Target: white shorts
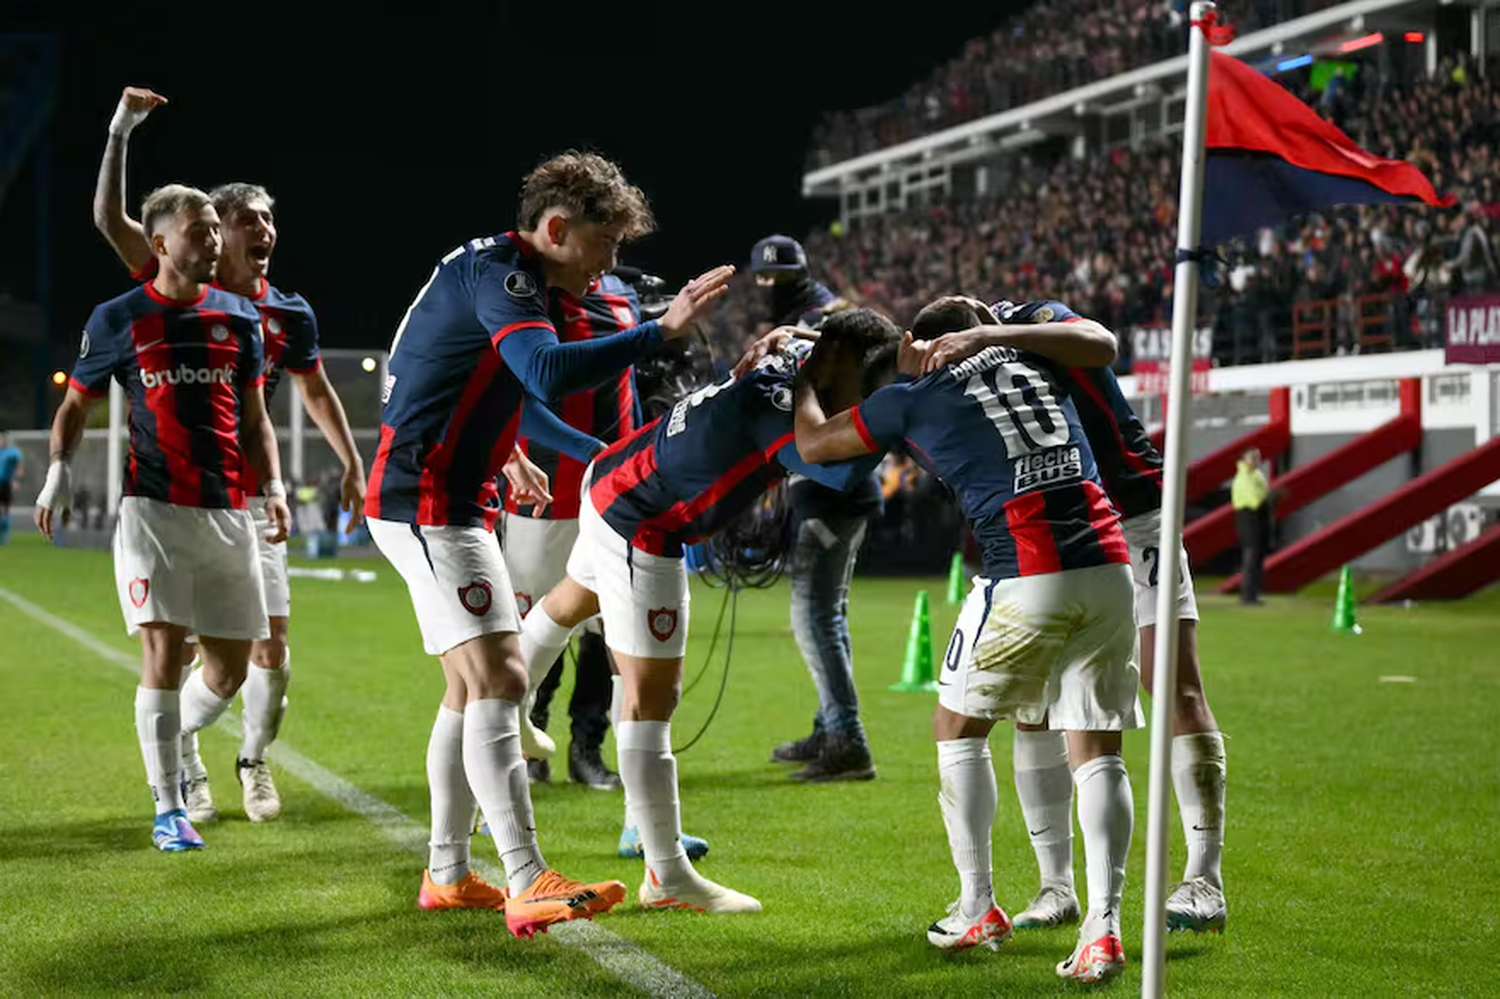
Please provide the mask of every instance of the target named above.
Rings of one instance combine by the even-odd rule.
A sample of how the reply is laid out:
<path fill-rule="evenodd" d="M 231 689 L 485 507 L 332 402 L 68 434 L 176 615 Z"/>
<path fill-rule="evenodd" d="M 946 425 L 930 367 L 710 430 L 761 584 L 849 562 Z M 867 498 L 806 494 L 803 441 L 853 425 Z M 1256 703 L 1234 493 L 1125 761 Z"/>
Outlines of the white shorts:
<path fill-rule="evenodd" d="M 143 623 L 171 623 L 212 639 L 254 640 L 270 637 L 253 519 L 247 510 L 197 508 L 130 496 L 121 498 L 114 542 L 114 567 L 121 607 L 129 635 L 135 635 Z"/>
<path fill-rule="evenodd" d="M 1138 628 L 1154 626 L 1156 622 L 1158 590 L 1160 511 L 1154 511 L 1122 521 L 1121 527 L 1130 551 L 1132 572 L 1135 588 L 1135 620 Z M 1179 543 L 1179 574 L 1177 604 L 1177 616 L 1179 620 L 1199 620 L 1199 615 L 1187 555 Z"/>
<path fill-rule="evenodd" d="M 265 539 L 271 528 L 265 512 L 265 498 L 253 497 L 248 500 L 248 506 L 254 520 L 263 584 L 268 615 L 274 617 L 288 617 L 290 609 L 290 595 L 287 568 L 287 550 L 285 541 L 273 545 Z"/>
<path fill-rule="evenodd" d="M 486 634 L 519 631 L 520 620 L 507 570 L 493 533 L 479 526 L 418 526 L 402 522 L 368 519 L 372 540 L 407 583 L 426 653 L 439 656 L 460 644 Z"/>
<path fill-rule="evenodd" d="M 542 519 L 502 512 L 498 531 L 502 553 L 515 590 L 515 597 L 520 614 L 524 618 L 535 604 L 565 578 L 569 558 L 579 534 L 579 522 L 576 518 L 555 520 Z M 600 617 L 596 615 L 583 622 L 582 629 L 597 634 L 602 632 Z"/>
<path fill-rule="evenodd" d="M 658 556 L 635 549 L 603 521 L 588 498 L 588 485 L 592 477 L 592 465 L 585 474 L 579 522 L 579 537 L 567 561 L 566 574 L 598 595 L 607 646 L 612 650 L 633 657 L 661 659 L 682 658 L 686 649 L 690 599 L 686 565 L 682 558 Z"/>
<path fill-rule="evenodd" d="M 1013 721 L 1071 731 L 1113 731 L 1141 727 L 1143 720 L 1137 696 L 1139 677 L 1130 573 L 1126 566 L 1117 564 L 995 581 L 977 578 L 961 610 L 938 677 L 940 703 L 950 711 L 972 718 Z"/>

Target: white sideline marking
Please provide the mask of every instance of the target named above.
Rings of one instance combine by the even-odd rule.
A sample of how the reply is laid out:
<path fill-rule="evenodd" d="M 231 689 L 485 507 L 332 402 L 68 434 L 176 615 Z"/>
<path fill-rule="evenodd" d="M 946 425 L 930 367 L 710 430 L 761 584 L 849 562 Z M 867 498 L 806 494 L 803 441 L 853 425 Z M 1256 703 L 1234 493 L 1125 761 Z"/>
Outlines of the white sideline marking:
<path fill-rule="evenodd" d="M 582 920 L 555 925 L 548 934 L 564 945 L 580 951 L 616 977 L 652 996 L 714 999 L 710 990 L 603 926 Z M 393 806 L 371 795 L 278 740 L 269 749 L 269 758 L 331 800 L 368 820 L 395 843 L 412 852 L 426 853 L 429 831 Z M 88 632 L 0 586 L 0 597 L 28 616 L 77 642 L 102 658 L 138 677 L 140 659 L 104 642 Z M 488 880 L 500 885 L 505 879 L 502 869 L 480 860 L 472 865 Z M 240 734 L 239 720 L 229 711 L 218 722 L 237 738 Z"/>
<path fill-rule="evenodd" d="M 288 566 L 287 575 L 291 578 L 306 578 L 330 581 L 339 581 L 352 580 L 358 582 L 374 582 L 377 578 L 376 572 L 369 570 L 346 570 L 335 568 L 314 568 L 295 566 Z"/>
<path fill-rule="evenodd" d="M 1386 675 L 1379 677 L 1379 683 L 1413 683 L 1417 682 L 1416 676 L 1400 675 Z"/>

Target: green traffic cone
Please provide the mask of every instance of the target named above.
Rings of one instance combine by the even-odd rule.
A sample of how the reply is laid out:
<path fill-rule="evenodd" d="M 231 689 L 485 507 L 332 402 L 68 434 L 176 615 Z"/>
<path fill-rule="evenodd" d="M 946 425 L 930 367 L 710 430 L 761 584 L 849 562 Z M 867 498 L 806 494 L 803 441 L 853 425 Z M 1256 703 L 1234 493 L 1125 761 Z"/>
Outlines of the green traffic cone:
<path fill-rule="evenodd" d="M 1356 619 L 1356 603 L 1352 581 L 1352 574 L 1349 566 L 1345 565 L 1342 569 L 1336 598 L 1333 621 L 1333 630 L 1358 635 L 1362 630 Z"/>
<path fill-rule="evenodd" d="M 894 691 L 911 692 L 935 691 L 938 687 L 934 681 L 932 646 L 927 590 L 917 592 L 912 621 L 904 656 L 901 681 L 889 688 Z"/>
<path fill-rule="evenodd" d="M 962 604 L 964 597 L 964 565 L 962 552 L 955 552 L 951 561 L 947 589 L 947 604 L 952 605 Z"/>

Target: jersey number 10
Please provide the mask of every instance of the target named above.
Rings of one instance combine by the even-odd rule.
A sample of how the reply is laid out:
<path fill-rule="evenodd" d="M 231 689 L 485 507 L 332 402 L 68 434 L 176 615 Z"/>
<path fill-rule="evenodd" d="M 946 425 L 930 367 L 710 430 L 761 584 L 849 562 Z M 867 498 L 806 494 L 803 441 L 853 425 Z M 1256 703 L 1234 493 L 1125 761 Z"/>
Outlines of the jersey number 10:
<path fill-rule="evenodd" d="M 966 385 L 965 394 L 975 399 L 1003 439 L 1008 457 L 1012 460 L 1043 449 L 1067 444 L 1070 436 L 1069 428 L 1047 380 L 1036 370 L 1022 363 L 1011 361 L 971 376 Z"/>

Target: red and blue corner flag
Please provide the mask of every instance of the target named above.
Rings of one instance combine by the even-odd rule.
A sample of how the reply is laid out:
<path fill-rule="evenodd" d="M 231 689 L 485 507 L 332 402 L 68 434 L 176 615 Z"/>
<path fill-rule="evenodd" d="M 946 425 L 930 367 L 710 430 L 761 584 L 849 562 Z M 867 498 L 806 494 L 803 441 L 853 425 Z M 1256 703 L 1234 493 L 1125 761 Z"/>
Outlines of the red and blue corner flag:
<path fill-rule="evenodd" d="M 1438 196 L 1429 180 L 1410 162 L 1382 158 L 1367 152 L 1280 85 L 1239 60 L 1214 51 L 1209 76 L 1201 241 L 1209 247 L 1298 215 L 1341 204 L 1420 203 L 1447 208 L 1457 199 Z"/>

